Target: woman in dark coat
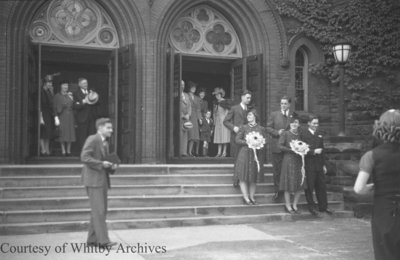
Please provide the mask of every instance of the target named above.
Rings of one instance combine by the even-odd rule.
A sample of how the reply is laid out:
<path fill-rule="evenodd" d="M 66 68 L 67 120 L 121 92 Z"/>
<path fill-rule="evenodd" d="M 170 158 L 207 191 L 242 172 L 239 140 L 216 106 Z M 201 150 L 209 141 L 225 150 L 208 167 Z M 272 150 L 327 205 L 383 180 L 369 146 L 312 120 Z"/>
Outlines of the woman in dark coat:
<path fill-rule="evenodd" d="M 248 123 L 241 126 L 239 131 L 235 137 L 235 141 L 240 147 L 234 168 L 234 172 L 235 178 L 239 180 L 239 183 L 243 197 L 243 202 L 248 205 L 255 205 L 256 201 L 254 197 L 256 192 L 256 182 L 263 182 L 264 171 L 263 167 L 264 163 L 264 149 L 256 150 L 257 158 L 255 157 L 253 149 L 249 148 L 246 139 L 247 134 L 253 132 L 257 132 L 266 138 L 266 132 L 265 128 L 257 124 L 258 116 L 254 109 L 248 112 L 247 117 Z"/>
<path fill-rule="evenodd" d="M 290 129 L 283 132 L 279 139 L 278 144 L 278 148 L 284 153 L 282 162 L 279 186 L 279 191 L 284 191 L 285 205 L 285 210 L 289 213 L 298 213 L 297 205 L 301 194 L 305 190 L 306 181 L 302 182 L 302 175 L 301 171 L 302 165 L 302 161 L 301 156 L 293 152 L 290 146 L 291 141 L 295 140 L 299 140 L 299 121 L 296 117 L 291 117 L 289 123 Z M 290 194 L 294 194 L 293 204 L 291 206 L 290 198 Z"/>
<path fill-rule="evenodd" d="M 382 114 L 379 120 L 375 125 L 373 135 L 384 142 L 363 155 L 360 161 L 360 170 L 354 188 L 355 192 L 359 194 L 366 194 L 374 192 L 373 211 L 371 222 L 375 259 L 380 260 L 396 260 L 400 259 L 400 159 L 400 110 L 391 109 Z M 368 183 L 369 178 L 372 182 Z"/>
<path fill-rule="evenodd" d="M 41 91 L 40 101 L 40 112 L 41 110 L 40 117 L 41 117 L 40 124 L 41 124 L 40 129 L 40 137 L 41 155 L 50 155 L 50 141 L 53 136 L 55 127 L 54 122 L 54 118 L 53 101 L 54 95 L 53 84 L 51 80 L 46 80 Z"/>
<path fill-rule="evenodd" d="M 68 91 L 69 87 L 67 82 L 62 82 L 60 92 L 55 95 L 54 100 L 54 109 L 58 118 L 60 123 L 59 128 L 60 126 L 60 132 L 59 141 L 61 144 L 62 155 L 71 155 L 71 143 L 76 141 L 75 130 L 75 126 L 73 110 L 73 100 L 72 93 Z"/>

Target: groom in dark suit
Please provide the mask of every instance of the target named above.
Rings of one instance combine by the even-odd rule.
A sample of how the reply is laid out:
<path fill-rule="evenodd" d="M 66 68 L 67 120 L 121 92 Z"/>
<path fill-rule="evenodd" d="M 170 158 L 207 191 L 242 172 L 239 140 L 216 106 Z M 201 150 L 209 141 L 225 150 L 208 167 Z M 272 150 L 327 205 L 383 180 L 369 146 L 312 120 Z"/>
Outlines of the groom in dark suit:
<path fill-rule="evenodd" d="M 247 114 L 248 106 L 250 103 L 252 97 L 252 93 L 248 90 L 244 90 L 241 95 L 241 102 L 238 104 L 231 107 L 223 122 L 226 127 L 231 130 L 231 138 L 230 145 L 231 143 L 230 152 L 231 156 L 236 158 L 238 152 L 238 148 L 235 142 L 235 137 L 238 132 L 241 125 L 247 123 Z"/>
<path fill-rule="evenodd" d="M 322 213 L 332 214 L 333 212 L 328 209 L 327 194 L 325 179 L 325 175 L 327 171 L 325 163 L 323 136 L 318 132 L 319 122 L 318 117 L 311 115 L 308 119 L 308 129 L 304 129 L 300 133 L 300 139 L 309 145 L 310 150 L 305 157 L 305 169 L 306 173 L 307 189 L 305 190 L 305 194 L 309 210 L 311 214 L 316 216 L 320 214 L 316 211 L 317 208 L 313 198 L 313 191 L 315 190 L 318 203 L 318 211 Z"/>
<path fill-rule="evenodd" d="M 87 245 L 92 246 L 107 247 L 109 248 L 117 244 L 110 241 L 106 224 L 107 204 L 107 193 L 110 186 L 110 181 L 109 174 L 114 172 L 117 168 L 117 164 L 104 160 L 109 154 L 109 148 L 107 138 L 109 138 L 113 132 L 111 120 L 107 118 L 99 118 L 96 122 L 97 133 L 88 137 L 81 152 L 81 161 L 83 162 L 82 179 L 88 195 L 91 209 L 91 216 L 87 241 Z"/>
<path fill-rule="evenodd" d="M 290 118 L 293 114 L 290 110 L 290 106 L 291 100 L 287 96 L 283 96 L 280 101 L 280 110 L 272 112 L 267 121 L 267 125 L 266 129 L 272 138 L 271 139 L 271 145 L 272 159 L 273 169 L 274 191 L 275 193 L 273 198 L 274 202 L 279 202 L 283 194 L 279 192 L 279 184 L 283 157 L 283 153 L 278 147 L 278 141 L 280 136 L 289 126 Z"/>

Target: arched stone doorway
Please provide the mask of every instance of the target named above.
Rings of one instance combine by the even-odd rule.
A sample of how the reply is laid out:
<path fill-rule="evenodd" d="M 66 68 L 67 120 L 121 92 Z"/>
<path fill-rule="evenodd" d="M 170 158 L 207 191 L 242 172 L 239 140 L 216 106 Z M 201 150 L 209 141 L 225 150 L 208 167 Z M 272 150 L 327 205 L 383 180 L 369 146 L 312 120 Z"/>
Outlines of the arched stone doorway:
<path fill-rule="evenodd" d="M 167 153 L 167 161 L 177 156 L 176 147 L 174 143 L 174 127 L 172 121 L 177 122 L 169 117 L 173 112 L 173 102 L 176 84 L 185 72 L 185 68 L 179 69 L 185 62 L 194 68 L 194 63 L 202 63 L 204 68 L 220 58 L 215 55 L 205 54 L 201 62 L 199 57 L 193 58 L 174 47 L 170 42 L 170 35 L 178 21 L 194 8 L 201 6 L 209 7 L 224 16 L 237 34 L 241 48 L 241 53 L 243 57 L 234 62 L 225 56 L 224 61 L 229 64 L 225 70 L 229 78 L 226 82 L 231 93 L 230 98 L 238 100 L 237 96 L 243 88 L 256 92 L 257 106 L 262 115 L 262 121 L 265 122 L 269 107 L 270 90 L 268 87 L 275 79 L 269 75 L 275 70 L 270 62 L 276 62 L 277 67 L 287 63 L 287 50 L 283 47 L 285 39 L 282 32 L 279 18 L 271 10 L 268 1 L 254 1 L 250 3 L 239 1 L 203 1 L 199 0 L 184 3 L 175 1 L 162 7 L 165 11 L 160 15 L 165 18 L 160 22 L 157 34 L 156 49 L 159 53 L 158 59 L 166 61 L 156 70 L 163 76 L 160 89 L 163 107 L 167 107 L 163 114 L 167 111 L 166 120 L 160 119 L 164 124 L 166 131 L 162 136 L 164 136 L 163 148 Z M 259 17 L 262 9 L 270 11 L 263 17 Z M 266 24 L 269 19 L 273 24 Z M 254 65 L 249 65 L 252 60 Z"/>
<path fill-rule="evenodd" d="M 102 116 L 114 117 L 117 133 L 114 145 L 126 162 L 140 162 L 141 157 L 141 137 L 137 134 L 141 128 L 141 114 L 139 114 L 141 102 L 135 102 L 141 99 L 141 88 L 136 88 L 142 77 L 137 65 L 141 63 L 142 56 L 136 54 L 136 50 L 144 45 L 144 39 L 140 36 L 144 29 L 138 10 L 133 2 L 124 0 L 116 2 L 104 1 L 83 1 L 84 4 L 91 3 L 107 14 L 107 23 L 114 22 L 116 39 L 110 42 L 108 48 L 98 48 L 94 42 L 99 39 L 98 37 L 90 42 L 91 46 L 62 46 L 62 43 L 55 47 L 57 39 L 49 39 L 53 44 L 47 45 L 39 51 L 38 43 L 32 40 L 29 36 L 37 13 L 44 8 L 59 1 L 43 1 L 28 1 L 16 2 L 9 17 L 8 33 L 9 37 L 7 42 L 9 52 L 7 63 L 10 72 L 6 80 L 9 100 L 15 101 L 6 104 L 9 109 L 7 121 L 9 141 L 6 145 L 9 149 L 8 161 L 12 163 L 22 163 L 37 155 L 38 149 L 38 141 L 32 136 L 39 136 L 37 131 L 32 134 L 38 128 L 37 112 L 38 102 L 34 102 L 31 96 L 36 94 L 38 97 L 39 81 L 45 72 L 39 74 L 38 68 L 43 65 L 43 69 L 50 69 L 53 62 L 61 64 L 62 56 L 74 60 L 74 56 L 80 56 L 92 60 L 96 56 L 102 67 L 100 73 L 107 74 L 104 78 L 108 86 L 102 90 L 107 106 Z M 50 53 L 53 57 L 53 61 L 46 60 L 44 65 L 38 61 L 39 52 L 46 55 Z M 104 40 L 108 42 L 110 35 L 103 31 Z M 81 65 L 81 69 L 85 67 L 93 67 L 84 65 L 76 60 Z M 91 17 L 91 13 L 86 13 L 87 17 Z M 88 57 L 88 48 L 92 53 Z M 81 1 L 70 1 L 75 4 Z M 83 37 L 81 43 L 87 38 Z M 39 26 L 39 36 L 41 31 Z M 64 3 L 69 1 L 60 1 Z"/>

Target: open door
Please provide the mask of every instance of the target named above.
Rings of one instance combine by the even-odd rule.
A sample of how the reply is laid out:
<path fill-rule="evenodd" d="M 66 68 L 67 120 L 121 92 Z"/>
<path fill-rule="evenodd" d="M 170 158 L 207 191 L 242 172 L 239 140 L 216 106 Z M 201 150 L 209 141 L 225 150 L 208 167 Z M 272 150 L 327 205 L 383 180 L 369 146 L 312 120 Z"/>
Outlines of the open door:
<path fill-rule="evenodd" d="M 167 116 L 169 123 L 168 146 L 167 150 L 169 158 L 180 157 L 181 126 L 182 124 L 180 115 L 181 107 L 181 103 L 180 101 L 182 93 L 180 87 L 180 83 L 182 79 L 182 57 L 181 53 L 175 53 L 173 48 L 169 47 L 169 50 L 167 54 L 167 69 L 168 91 L 170 99 L 169 105 L 167 111 Z"/>
<path fill-rule="evenodd" d="M 253 93 L 252 98 L 252 103 L 251 101 L 252 106 L 256 108 L 259 114 L 262 126 L 266 124 L 265 120 L 266 116 L 265 115 L 266 111 L 265 96 L 265 88 L 263 82 L 263 53 L 258 55 L 250 56 L 246 58 L 246 80 L 247 84 L 246 85 L 247 89 Z"/>
<path fill-rule="evenodd" d="M 241 95 L 242 91 L 246 89 L 246 77 L 246 61 L 245 63 L 246 58 L 242 58 L 244 59 L 239 59 L 233 62 L 231 66 L 231 99 L 233 100 L 233 104 L 237 104 L 241 102 Z"/>
<path fill-rule="evenodd" d="M 108 99 L 109 103 L 109 116 L 114 123 L 114 133 L 110 147 L 118 153 L 123 163 L 133 163 L 137 161 L 139 154 L 135 153 L 136 141 L 135 131 L 136 129 L 136 114 L 139 112 L 135 110 L 136 97 L 135 93 L 136 89 L 136 75 L 135 58 L 134 45 L 132 44 L 120 48 L 114 51 L 113 52 L 110 58 L 109 67 L 109 95 Z"/>
<path fill-rule="evenodd" d="M 241 99 L 241 92 L 247 89 L 253 93 L 252 97 L 251 106 L 255 107 L 260 115 L 263 124 L 265 120 L 265 110 L 266 108 L 264 100 L 265 98 L 265 89 L 263 86 L 263 54 L 246 57 L 237 60 L 232 63 L 231 68 L 231 91 L 232 95 L 231 97 L 235 104 L 240 103 Z"/>
<path fill-rule="evenodd" d="M 24 140 L 22 140 L 26 148 L 24 153 L 24 157 L 33 156 L 40 156 L 40 147 L 39 143 L 40 137 L 40 100 L 41 82 L 40 78 L 41 70 L 40 65 L 41 67 L 41 45 L 36 45 L 32 44 L 29 46 L 28 55 L 27 69 L 28 73 L 28 84 L 27 103 L 26 101 L 28 114 L 27 115 L 27 134 L 23 135 Z"/>

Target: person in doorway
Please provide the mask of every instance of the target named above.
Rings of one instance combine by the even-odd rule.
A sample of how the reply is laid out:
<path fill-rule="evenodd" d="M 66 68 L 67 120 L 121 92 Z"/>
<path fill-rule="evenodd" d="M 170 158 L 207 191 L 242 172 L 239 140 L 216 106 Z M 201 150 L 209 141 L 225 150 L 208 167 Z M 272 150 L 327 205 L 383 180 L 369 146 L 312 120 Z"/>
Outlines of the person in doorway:
<path fill-rule="evenodd" d="M 181 79 L 180 86 L 180 90 L 181 94 L 180 101 L 180 116 L 182 123 L 183 124 L 189 121 L 190 120 L 191 110 L 192 110 L 191 105 L 190 99 L 188 94 L 184 92 L 185 86 L 185 82 Z M 183 125 L 180 128 L 181 133 L 180 134 L 180 154 L 183 158 L 188 156 L 187 149 L 188 151 L 188 129 L 184 128 Z"/>
<path fill-rule="evenodd" d="M 60 142 L 61 146 L 62 155 L 71 156 L 71 143 L 76 141 L 75 130 L 75 123 L 73 109 L 73 103 L 74 103 L 72 94 L 69 90 L 69 86 L 68 82 L 64 81 L 65 82 L 61 82 L 60 92 L 55 95 L 54 100 L 54 110 L 56 114 L 59 124 L 60 134 L 58 140 Z"/>
<path fill-rule="evenodd" d="M 328 209 L 327 194 L 325 179 L 325 174 L 328 172 L 325 164 L 324 147 L 323 136 L 318 132 L 319 122 L 318 116 L 310 115 L 308 119 L 308 129 L 300 132 L 300 139 L 309 145 L 309 151 L 305 157 L 305 166 L 307 186 L 305 190 L 305 195 L 310 213 L 315 216 L 319 216 L 322 212 L 330 215 L 334 212 Z M 318 212 L 313 196 L 313 191 L 315 190 L 318 203 Z"/>
<path fill-rule="evenodd" d="M 238 133 L 239 129 L 240 126 L 247 123 L 246 118 L 247 113 L 248 109 L 248 105 L 250 104 L 252 96 L 251 92 L 247 90 L 246 90 L 241 93 L 241 101 L 238 105 L 232 106 L 224 120 L 224 124 L 231 132 L 231 156 L 236 157 L 238 147 L 237 147 L 235 142 L 236 134 Z"/>
<path fill-rule="evenodd" d="M 300 121 L 295 117 L 290 117 L 289 122 L 290 127 L 289 130 L 283 132 L 280 136 L 278 143 L 278 148 L 284 153 L 283 158 L 281 170 L 279 186 L 279 190 L 284 191 L 285 207 L 285 211 L 289 213 L 299 213 L 297 205 L 302 191 L 306 188 L 306 181 L 302 179 L 302 161 L 301 156 L 292 151 L 290 144 L 291 141 L 295 140 L 299 140 L 299 129 Z M 290 194 L 294 194 L 294 200 L 292 205 L 290 199 Z"/>
<path fill-rule="evenodd" d="M 206 116 L 207 111 L 209 110 L 208 106 L 208 102 L 209 101 L 205 100 L 206 94 L 206 90 L 203 88 L 202 87 L 199 91 L 200 104 L 201 118 L 199 122 L 201 125 L 202 123 L 202 121 Z M 198 141 L 195 146 L 196 148 L 196 154 L 200 155 L 200 145 Z M 200 140 L 201 138 L 201 130 L 200 132 Z M 204 141 L 203 144 L 204 146 Z M 204 152 L 203 155 L 204 157 Z M 200 141 L 202 141 L 201 139 Z M 207 149 L 208 151 L 208 148 Z"/>
<path fill-rule="evenodd" d="M 266 139 L 265 127 L 258 125 L 258 113 L 254 109 L 247 112 L 247 124 L 240 126 L 238 133 L 235 137 L 235 141 L 239 148 L 234 168 L 234 175 L 238 177 L 240 187 L 243 197 L 243 202 L 247 205 L 255 205 L 256 203 L 255 197 L 256 189 L 256 182 L 263 182 L 264 169 L 263 171 L 264 157 L 263 149 L 258 149 L 256 153 L 257 157 L 252 149 L 248 147 L 246 140 L 247 133 L 256 132 L 260 134 Z"/>
<path fill-rule="evenodd" d="M 109 174 L 114 173 L 118 166 L 118 165 L 104 159 L 109 155 L 109 148 L 107 139 L 110 138 L 113 131 L 111 120 L 107 118 L 99 118 L 96 122 L 97 133 L 88 137 L 86 140 L 80 157 L 83 164 L 82 175 L 83 184 L 85 187 L 89 199 L 91 211 L 91 215 L 87 240 L 87 246 L 94 246 L 105 247 L 109 248 L 117 244 L 110 241 L 106 224 L 107 204 L 107 197 L 108 189 L 110 186 L 110 179 Z"/>
<path fill-rule="evenodd" d="M 54 116 L 53 103 L 54 94 L 53 81 L 53 77 L 50 75 L 46 75 L 43 86 L 41 90 L 40 97 L 40 140 L 41 156 L 47 156 L 51 154 L 50 147 L 50 142 L 53 137 L 55 128 Z"/>
<path fill-rule="evenodd" d="M 400 259 L 400 159 L 400 110 L 391 109 L 383 113 L 380 117 L 379 121 L 375 123 L 373 133 L 374 137 L 380 140 L 381 144 L 377 146 L 363 155 L 360 161 L 360 169 L 354 187 L 354 191 L 359 194 L 369 194 L 373 193 L 373 206 L 371 224 L 375 259 L 380 260 L 391 260 Z M 372 183 L 368 183 L 371 178 Z"/>
<path fill-rule="evenodd" d="M 227 154 L 227 146 L 230 141 L 231 135 L 230 130 L 224 125 L 224 121 L 229 111 L 230 106 L 229 101 L 224 99 L 225 95 L 225 92 L 223 88 L 219 88 L 213 92 L 216 98 L 216 102 L 214 106 L 214 119 L 215 123 L 214 136 L 213 143 L 218 145 L 218 151 L 216 157 L 225 157 Z"/>
<path fill-rule="evenodd" d="M 77 127 L 76 131 L 77 143 L 80 150 L 83 145 L 85 140 L 88 136 L 94 132 L 94 123 L 96 119 L 96 108 L 94 105 L 94 103 L 89 100 L 89 95 L 94 92 L 88 87 L 88 82 L 86 78 L 78 78 L 78 84 L 79 88 L 73 93 L 73 97 L 74 103 L 73 107 L 75 111 L 75 119 Z"/>
<path fill-rule="evenodd" d="M 267 131 L 271 137 L 271 147 L 272 157 L 273 171 L 274 191 L 275 193 L 273 197 L 274 202 L 277 202 L 281 200 L 282 194 L 279 190 L 279 185 L 283 156 L 283 152 L 278 146 L 278 142 L 279 138 L 282 134 L 289 126 L 290 118 L 294 115 L 290 110 L 290 106 L 291 100 L 287 96 L 283 96 L 280 100 L 280 110 L 272 112 L 268 118 L 267 125 Z"/>
<path fill-rule="evenodd" d="M 213 121 L 211 118 L 211 112 L 209 109 L 205 114 L 201 121 L 200 132 L 200 140 L 202 143 L 202 156 L 208 157 L 208 153 L 209 145 L 211 141 L 211 137 L 213 133 L 213 129 L 214 127 Z"/>
<path fill-rule="evenodd" d="M 190 120 L 192 124 L 192 128 L 188 129 L 188 155 L 192 157 L 195 157 L 199 155 L 194 151 L 199 149 L 195 148 L 194 150 L 194 144 L 199 145 L 200 136 L 199 127 L 199 119 L 200 121 L 202 117 L 201 115 L 200 98 L 195 94 L 197 89 L 197 84 L 193 82 L 189 81 L 189 99 L 191 103 L 191 109 Z"/>

